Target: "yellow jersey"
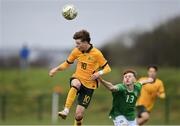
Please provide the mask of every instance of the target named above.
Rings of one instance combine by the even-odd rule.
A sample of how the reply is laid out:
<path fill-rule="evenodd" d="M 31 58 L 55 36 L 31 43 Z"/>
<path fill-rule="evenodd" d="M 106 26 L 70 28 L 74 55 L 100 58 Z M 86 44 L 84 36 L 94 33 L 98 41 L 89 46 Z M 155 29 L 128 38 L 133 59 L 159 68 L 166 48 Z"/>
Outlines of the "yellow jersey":
<path fill-rule="evenodd" d="M 142 88 L 140 96 L 137 101 L 136 105 L 142 105 L 146 107 L 147 111 L 149 111 L 149 113 L 152 109 L 154 105 L 155 100 L 158 95 L 165 94 L 165 91 L 163 83 L 160 79 L 156 79 L 155 82 L 148 84 L 143 85 Z M 144 80 L 148 78 L 149 77 L 143 77 L 139 79 L 139 81 L 142 80 Z"/>
<path fill-rule="evenodd" d="M 77 60 L 77 64 L 75 73 L 73 74 L 73 78 L 74 77 L 80 80 L 81 83 L 86 87 L 92 89 L 96 89 L 98 86 L 98 81 L 96 80 L 91 80 L 91 75 L 97 71 L 100 69 L 98 68 L 103 68 L 107 65 L 107 61 L 102 54 L 101 51 L 91 45 L 91 47 L 85 52 L 81 52 L 78 48 L 74 48 L 73 50 L 67 59 L 67 63 L 71 64 L 76 60 Z"/>

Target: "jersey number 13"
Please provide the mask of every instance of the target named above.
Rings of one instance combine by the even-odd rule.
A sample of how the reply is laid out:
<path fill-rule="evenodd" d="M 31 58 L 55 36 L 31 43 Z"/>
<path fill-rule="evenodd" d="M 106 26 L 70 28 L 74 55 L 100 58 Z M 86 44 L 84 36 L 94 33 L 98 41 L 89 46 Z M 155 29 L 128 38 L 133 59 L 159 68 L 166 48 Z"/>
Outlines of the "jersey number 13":
<path fill-rule="evenodd" d="M 127 103 L 133 103 L 134 101 L 134 97 L 135 99 L 134 95 L 127 95 L 126 100 Z"/>

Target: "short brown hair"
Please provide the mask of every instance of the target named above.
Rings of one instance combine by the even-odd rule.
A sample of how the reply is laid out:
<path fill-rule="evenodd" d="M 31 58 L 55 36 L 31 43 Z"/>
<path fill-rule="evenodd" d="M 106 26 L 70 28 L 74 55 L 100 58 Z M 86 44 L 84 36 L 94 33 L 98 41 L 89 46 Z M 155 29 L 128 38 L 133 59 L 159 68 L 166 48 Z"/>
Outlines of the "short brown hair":
<path fill-rule="evenodd" d="M 155 65 L 150 65 L 146 68 L 149 70 L 150 68 L 154 68 L 156 72 L 157 70 L 158 72 L 158 67 Z"/>
<path fill-rule="evenodd" d="M 132 73 L 136 79 L 137 75 L 137 72 L 135 70 L 131 69 L 126 69 L 125 71 L 124 69 L 123 75 L 127 74 L 128 73 Z"/>
<path fill-rule="evenodd" d="M 81 39 L 82 42 L 87 41 L 89 43 L 90 43 L 90 39 L 91 40 L 89 32 L 85 30 L 81 30 L 77 32 L 76 32 L 73 37 L 73 39 L 77 40 L 75 39 Z"/>

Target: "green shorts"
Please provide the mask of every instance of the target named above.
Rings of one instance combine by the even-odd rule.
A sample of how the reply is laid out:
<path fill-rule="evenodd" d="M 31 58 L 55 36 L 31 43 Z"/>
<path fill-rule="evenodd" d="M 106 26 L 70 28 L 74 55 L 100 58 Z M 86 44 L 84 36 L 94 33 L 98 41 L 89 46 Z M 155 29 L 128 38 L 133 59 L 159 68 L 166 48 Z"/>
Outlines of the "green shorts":
<path fill-rule="evenodd" d="M 88 107 L 92 97 L 94 90 L 95 89 L 90 89 L 86 87 L 81 83 L 80 89 L 79 89 L 77 94 L 78 96 L 78 100 L 77 98 L 78 102 L 78 105 L 80 105 L 86 108 Z M 70 81 L 70 86 L 72 81 L 72 80 L 77 78 L 71 78 Z"/>
<path fill-rule="evenodd" d="M 141 117 L 141 114 L 144 112 L 148 112 L 145 106 L 143 105 L 138 105 L 137 107 L 136 105 L 137 115 L 139 117 Z"/>

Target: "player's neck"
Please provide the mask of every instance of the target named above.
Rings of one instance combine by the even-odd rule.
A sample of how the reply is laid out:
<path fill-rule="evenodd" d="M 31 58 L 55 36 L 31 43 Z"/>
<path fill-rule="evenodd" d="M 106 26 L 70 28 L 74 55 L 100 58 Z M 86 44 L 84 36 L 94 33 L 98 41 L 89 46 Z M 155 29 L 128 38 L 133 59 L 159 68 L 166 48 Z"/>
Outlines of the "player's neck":
<path fill-rule="evenodd" d="M 134 89 L 134 84 L 131 84 L 126 86 L 129 91 L 133 91 Z"/>
<path fill-rule="evenodd" d="M 87 52 L 91 47 L 92 45 L 91 44 L 87 44 L 83 52 Z"/>

